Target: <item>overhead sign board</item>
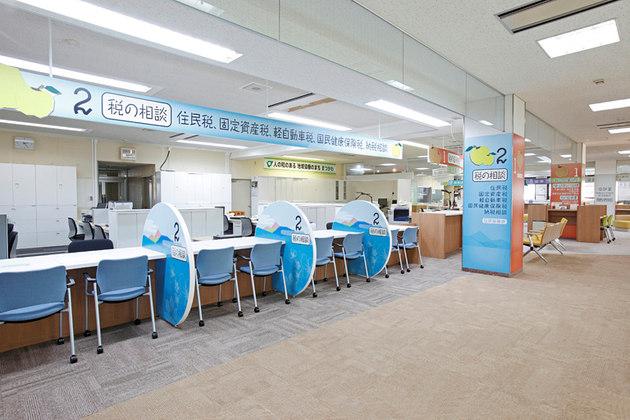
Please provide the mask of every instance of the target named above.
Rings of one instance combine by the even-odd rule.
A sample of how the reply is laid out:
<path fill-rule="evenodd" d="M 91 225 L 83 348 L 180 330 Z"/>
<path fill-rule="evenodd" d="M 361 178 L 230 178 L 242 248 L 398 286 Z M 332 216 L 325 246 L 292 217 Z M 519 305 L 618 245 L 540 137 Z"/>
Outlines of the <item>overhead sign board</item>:
<path fill-rule="evenodd" d="M 336 174 L 336 164 L 332 163 L 286 159 L 269 158 L 265 158 L 264 163 L 264 169 L 269 170 L 280 170 L 302 172 L 306 172 L 328 174 Z"/>
<path fill-rule="evenodd" d="M 31 73 L 0 64 L 0 109 L 10 109 L 40 118 L 52 116 L 91 122 L 112 124 L 194 135 L 251 141 L 361 155 L 402 159 L 402 145 L 395 141 L 356 135 L 351 133 L 292 123 L 249 115 L 193 105 L 175 101 L 138 95 L 103 87 Z"/>
<path fill-rule="evenodd" d="M 431 163 L 448 165 L 449 166 L 454 166 L 459 168 L 463 168 L 463 156 L 459 154 L 444 148 L 431 147 L 429 151 L 429 160 Z"/>

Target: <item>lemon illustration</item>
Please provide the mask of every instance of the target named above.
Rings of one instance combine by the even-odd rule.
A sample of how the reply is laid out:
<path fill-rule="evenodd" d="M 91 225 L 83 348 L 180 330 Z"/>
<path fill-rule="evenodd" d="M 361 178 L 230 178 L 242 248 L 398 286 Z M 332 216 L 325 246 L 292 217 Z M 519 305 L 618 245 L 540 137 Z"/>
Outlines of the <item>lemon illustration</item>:
<path fill-rule="evenodd" d="M 475 165 L 482 166 L 491 166 L 494 162 L 494 153 L 491 153 L 489 149 L 485 146 L 471 146 L 465 150 L 470 153 L 469 154 L 471 160 Z"/>
<path fill-rule="evenodd" d="M 403 148 L 402 147 L 399 142 L 398 144 L 393 145 L 391 149 L 392 156 L 396 158 L 402 157 Z"/>
<path fill-rule="evenodd" d="M 18 69 L 8 66 L 0 64 L 0 109 L 13 109 L 21 112 L 25 114 L 41 118 L 45 117 L 51 114 L 54 108 L 54 96 L 50 92 L 57 93 L 59 92 L 51 86 L 43 86 L 36 89 L 31 88 L 25 81 Z"/>

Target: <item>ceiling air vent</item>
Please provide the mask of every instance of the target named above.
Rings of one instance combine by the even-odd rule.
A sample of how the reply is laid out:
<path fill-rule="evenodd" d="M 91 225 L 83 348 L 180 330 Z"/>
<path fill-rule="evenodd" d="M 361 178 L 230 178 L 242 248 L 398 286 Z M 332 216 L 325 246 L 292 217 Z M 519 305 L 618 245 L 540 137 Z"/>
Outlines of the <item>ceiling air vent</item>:
<path fill-rule="evenodd" d="M 272 87 L 254 82 L 248 84 L 241 87 L 241 89 L 255 93 L 261 93 L 270 89 Z"/>
<path fill-rule="evenodd" d="M 604 124 L 599 124 L 596 126 L 600 129 L 611 129 L 630 126 L 630 121 L 621 121 L 617 122 Z"/>
<path fill-rule="evenodd" d="M 618 1 L 619 0 L 537 0 L 499 14 L 497 16 L 506 28 L 514 34 L 523 31 L 561 19 Z"/>

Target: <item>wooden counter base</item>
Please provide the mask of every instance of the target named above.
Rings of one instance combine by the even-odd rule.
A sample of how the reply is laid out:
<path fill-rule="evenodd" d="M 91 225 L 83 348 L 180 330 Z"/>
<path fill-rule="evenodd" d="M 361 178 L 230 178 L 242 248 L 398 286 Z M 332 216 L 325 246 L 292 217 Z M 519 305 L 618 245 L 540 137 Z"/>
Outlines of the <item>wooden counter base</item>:
<path fill-rule="evenodd" d="M 412 213 L 412 223 L 419 226 L 421 249 L 423 256 L 444 259 L 450 255 L 460 250 L 462 246 L 462 215 L 447 215 L 443 213 L 433 212 Z"/>

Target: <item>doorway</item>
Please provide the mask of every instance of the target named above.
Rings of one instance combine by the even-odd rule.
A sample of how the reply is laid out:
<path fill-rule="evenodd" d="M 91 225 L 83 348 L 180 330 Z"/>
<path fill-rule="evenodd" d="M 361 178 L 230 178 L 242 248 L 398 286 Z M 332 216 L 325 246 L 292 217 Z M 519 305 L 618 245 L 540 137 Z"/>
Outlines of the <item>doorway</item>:
<path fill-rule="evenodd" d="M 239 211 L 243 211 L 247 217 L 251 217 L 251 180 L 247 179 L 232 179 L 232 210 Z"/>

